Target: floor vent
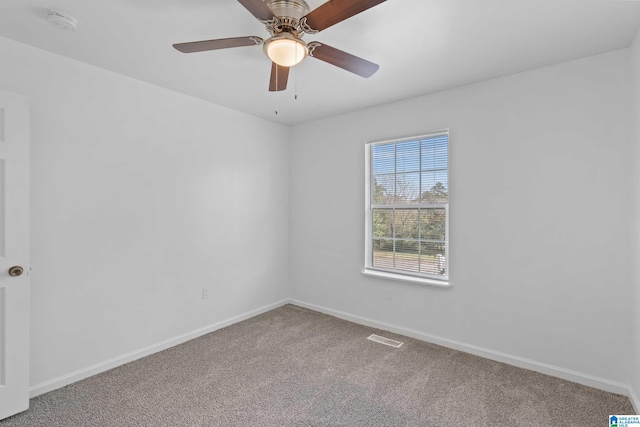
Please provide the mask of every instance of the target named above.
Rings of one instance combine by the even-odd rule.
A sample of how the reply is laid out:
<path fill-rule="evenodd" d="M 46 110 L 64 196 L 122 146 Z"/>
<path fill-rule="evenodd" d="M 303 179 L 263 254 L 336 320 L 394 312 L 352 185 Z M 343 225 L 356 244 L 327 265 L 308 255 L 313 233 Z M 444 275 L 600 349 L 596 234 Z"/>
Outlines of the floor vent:
<path fill-rule="evenodd" d="M 403 344 L 403 343 L 398 341 L 372 334 L 366 339 L 379 343 L 396 348 L 400 348 Z"/>

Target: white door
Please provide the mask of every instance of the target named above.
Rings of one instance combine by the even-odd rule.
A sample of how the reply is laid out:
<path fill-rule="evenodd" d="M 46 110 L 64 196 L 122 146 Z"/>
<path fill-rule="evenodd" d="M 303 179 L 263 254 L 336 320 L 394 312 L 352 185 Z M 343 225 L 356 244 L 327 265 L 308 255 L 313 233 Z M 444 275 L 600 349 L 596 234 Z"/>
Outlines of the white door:
<path fill-rule="evenodd" d="M 8 92 L 0 91 L 0 419 L 28 409 L 29 403 L 29 283 L 28 277 L 29 261 L 29 106 L 27 98 Z"/>

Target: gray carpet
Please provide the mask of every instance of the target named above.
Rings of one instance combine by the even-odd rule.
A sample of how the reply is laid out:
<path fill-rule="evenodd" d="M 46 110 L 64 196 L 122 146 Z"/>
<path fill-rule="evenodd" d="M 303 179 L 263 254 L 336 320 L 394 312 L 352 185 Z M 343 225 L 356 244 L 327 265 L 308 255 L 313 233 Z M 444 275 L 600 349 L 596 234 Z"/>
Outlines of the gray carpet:
<path fill-rule="evenodd" d="M 225 426 L 360 426 L 375 427 L 398 426 L 578 426 L 607 426 L 608 414 L 632 414 L 633 410 L 627 398 L 445 348 L 351 323 L 299 307 L 288 305 L 161 352 L 32 399 L 30 410 L 0 422 L 0 427 L 37 426 Z M 373 333 L 406 342 L 399 350 L 366 340 Z"/>

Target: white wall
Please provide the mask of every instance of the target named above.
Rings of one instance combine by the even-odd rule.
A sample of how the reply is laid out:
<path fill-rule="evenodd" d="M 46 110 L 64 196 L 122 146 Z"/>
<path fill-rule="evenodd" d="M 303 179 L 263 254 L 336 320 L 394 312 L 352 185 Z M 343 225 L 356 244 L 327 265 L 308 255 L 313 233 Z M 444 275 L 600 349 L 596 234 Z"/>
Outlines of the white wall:
<path fill-rule="evenodd" d="M 640 290 L 640 245 L 640 31 L 629 50 L 630 56 L 630 66 L 632 78 L 630 94 L 632 98 L 631 121 L 633 134 L 634 152 L 633 156 L 634 162 L 632 166 L 635 173 L 634 178 L 633 200 L 635 201 L 634 220 L 634 231 L 635 243 L 631 261 L 634 268 L 632 306 L 633 320 L 632 318 L 631 342 L 633 346 L 630 381 L 633 392 L 632 392 L 637 411 L 640 411 Z"/>
<path fill-rule="evenodd" d="M 291 138 L 291 279 L 296 299 L 311 304 L 566 369 L 628 385 L 631 274 L 629 227 L 631 223 L 631 150 L 626 121 L 627 51 L 623 50 L 293 127 Z M 451 289 L 445 289 L 388 281 L 361 275 L 364 255 L 364 141 L 413 135 L 450 127 Z M 384 289 L 392 289 L 393 301 L 385 301 Z"/>
<path fill-rule="evenodd" d="M 289 150 L 289 129 L 281 126 L 0 38 L 0 88 L 28 95 L 31 100 L 32 144 L 31 175 L 31 385 L 37 384 L 282 300 L 288 296 Z M 210 300 L 201 299 L 204 286 L 210 287 Z"/>

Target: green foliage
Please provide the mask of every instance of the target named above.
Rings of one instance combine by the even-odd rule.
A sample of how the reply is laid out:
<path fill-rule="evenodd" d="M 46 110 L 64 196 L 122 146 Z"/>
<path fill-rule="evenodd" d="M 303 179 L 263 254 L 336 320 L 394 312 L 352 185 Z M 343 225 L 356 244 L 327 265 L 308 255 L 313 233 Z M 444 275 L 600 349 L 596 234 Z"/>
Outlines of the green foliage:
<path fill-rule="evenodd" d="M 389 238 L 393 238 L 393 210 L 389 209 L 375 209 L 373 213 L 373 236 L 377 238 L 384 237 Z"/>
<path fill-rule="evenodd" d="M 424 243 L 419 247 L 418 240 L 445 240 L 446 232 L 446 218 L 444 208 L 419 209 L 412 207 L 411 203 L 418 203 L 417 197 L 409 197 L 409 186 L 397 186 L 400 193 L 407 188 L 407 194 L 397 194 L 395 199 L 405 201 L 407 208 L 385 209 L 373 209 L 373 243 L 375 251 L 394 251 L 393 239 L 411 239 L 416 241 L 396 241 L 395 251 L 405 253 L 428 253 L 432 255 L 439 253 L 444 253 L 444 243 Z M 421 203 L 448 203 L 448 192 L 443 183 L 437 182 L 432 188 L 422 193 L 421 198 Z M 387 189 L 394 188 L 386 183 L 380 183 L 374 178 L 373 187 L 373 202 L 377 204 L 384 204 L 393 203 L 394 197 Z"/>
<path fill-rule="evenodd" d="M 374 203 L 381 203 L 381 201 L 386 199 L 387 195 L 384 186 L 380 185 L 377 180 L 374 176 L 373 189 L 373 199 Z"/>
<path fill-rule="evenodd" d="M 438 182 L 428 190 L 422 193 L 422 201 L 425 203 L 448 203 L 448 191 L 442 182 Z"/>

